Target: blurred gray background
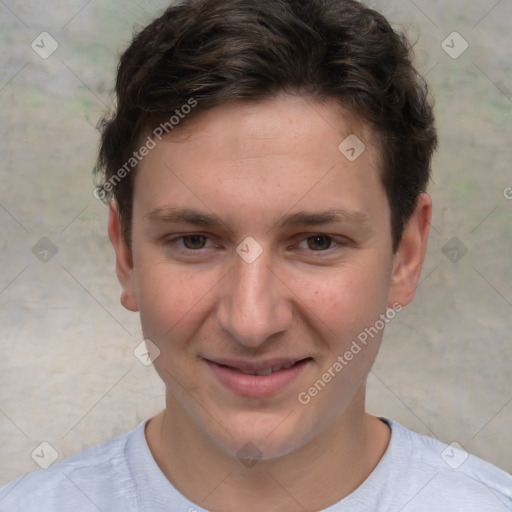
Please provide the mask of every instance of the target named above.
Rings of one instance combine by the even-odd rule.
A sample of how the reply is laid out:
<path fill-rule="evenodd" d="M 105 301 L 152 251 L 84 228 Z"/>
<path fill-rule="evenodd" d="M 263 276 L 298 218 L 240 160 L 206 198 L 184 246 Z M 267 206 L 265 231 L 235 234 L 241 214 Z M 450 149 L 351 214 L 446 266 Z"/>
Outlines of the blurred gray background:
<path fill-rule="evenodd" d="M 110 105 L 118 56 L 133 34 L 168 5 L 166 1 L 74 0 L 0 0 L 0 245 L 0 484 L 38 467 L 39 443 L 47 441 L 62 458 L 128 430 L 163 407 L 163 386 L 152 367 L 145 367 L 132 353 L 141 340 L 138 316 L 122 309 L 106 227 L 106 207 L 94 197 L 91 175 L 99 136 L 95 124 Z M 512 468 L 512 345 L 509 337 L 512 326 L 512 54 L 512 1 L 403 0 L 369 2 L 416 41 L 416 66 L 425 74 L 435 97 L 440 144 L 430 189 L 435 208 L 428 254 L 417 298 L 387 328 L 380 356 L 369 379 L 368 408 L 372 413 L 392 418 L 417 431 L 460 446 L 510 472 Z"/>

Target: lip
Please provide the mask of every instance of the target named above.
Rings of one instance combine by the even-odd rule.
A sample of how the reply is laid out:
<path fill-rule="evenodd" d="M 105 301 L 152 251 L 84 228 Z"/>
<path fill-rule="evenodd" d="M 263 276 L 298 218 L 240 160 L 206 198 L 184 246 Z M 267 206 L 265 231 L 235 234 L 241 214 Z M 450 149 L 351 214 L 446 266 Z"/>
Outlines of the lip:
<path fill-rule="evenodd" d="M 207 359 L 205 361 L 216 378 L 223 386 L 238 395 L 245 397 L 269 397 L 286 388 L 312 361 L 311 357 L 301 359 L 274 359 L 258 362 L 223 360 L 212 361 Z M 271 368 L 288 365 L 289 363 L 294 365 L 287 369 L 282 369 L 267 375 L 248 375 L 240 372 L 256 372 Z"/>

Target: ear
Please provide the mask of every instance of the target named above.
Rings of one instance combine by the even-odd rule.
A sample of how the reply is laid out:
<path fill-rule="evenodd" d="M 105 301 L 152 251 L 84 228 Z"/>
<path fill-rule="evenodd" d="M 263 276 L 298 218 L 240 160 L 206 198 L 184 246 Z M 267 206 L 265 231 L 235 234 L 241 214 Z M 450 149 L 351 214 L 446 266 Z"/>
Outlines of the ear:
<path fill-rule="evenodd" d="M 116 257 L 116 270 L 117 276 L 122 288 L 120 303 L 127 309 L 134 312 L 138 311 L 138 304 L 135 292 L 135 278 L 134 274 L 132 254 L 123 234 L 121 221 L 116 202 L 112 201 L 109 207 L 108 230 L 109 237 L 114 249 Z"/>
<path fill-rule="evenodd" d="M 418 196 L 415 209 L 405 227 L 397 253 L 393 257 L 393 266 L 390 291 L 388 302 L 388 308 L 397 303 L 404 306 L 411 302 L 414 296 L 420 276 L 427 246 L 427 242 L 430 229 L 432 210 L 432 202 L 429 194 L 423 193 Z"/>

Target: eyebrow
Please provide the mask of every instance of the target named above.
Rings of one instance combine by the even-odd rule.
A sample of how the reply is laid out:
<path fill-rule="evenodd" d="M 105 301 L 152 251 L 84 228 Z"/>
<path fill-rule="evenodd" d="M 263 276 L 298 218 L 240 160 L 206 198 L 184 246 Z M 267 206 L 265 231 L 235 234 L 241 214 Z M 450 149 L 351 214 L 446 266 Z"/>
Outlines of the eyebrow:
<path fill-rule="evenodd" d="M 201 226 L 210 227 L 225 225 L 224 223 L 217 215 L 186 208 L 158 207 L 150 211 L 144 215 L 144 218 L 153 221 L 161 223 L 176 223 L 181 222 L 199 225 Z"/>
<path fill-rule="evenodd" d="M 321 225 L 338 222 L 344 222 L 360 224 L 368 224 L 370 220 L 368 215 L 363 212 L 341 209 L 331 209 L 324 211 L 301 211 L 284 215 L 273 222 L 273 226 L 281 228 L 299 226 L 312 226 Z M 227 227 L 225 222 L 221 218 L 214 214 L 188 208 L 158 207 L 145 214 L 144 218 L 152 222 L 165 223 L 177 223 L 181 222 L 206 227 Z"/>
<path fill-rule="evenodd" d="M 369 223 L 369 217 L 367 213 L 342 209 L 331 209 L 326 211 L 314 212 L 301 211 L 294 213 L 285 215 L 276 221 L 276 226 L 281 228 L 291 226 L 305 226 L 320 225 L 337 222 L 339 223 L 344 222 L 361 224 L 365 224 Z"/>

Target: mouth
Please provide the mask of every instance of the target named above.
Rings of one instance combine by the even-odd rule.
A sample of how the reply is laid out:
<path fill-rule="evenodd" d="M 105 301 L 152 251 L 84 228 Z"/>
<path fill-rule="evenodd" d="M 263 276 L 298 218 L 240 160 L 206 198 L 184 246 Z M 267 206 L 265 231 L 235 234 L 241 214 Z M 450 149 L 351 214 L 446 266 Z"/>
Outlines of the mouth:
<path fill-rule="evenodd" d="M 274 395 L 288 387 L 313 360 L 311 357 L 299 359 L 279 359 L 257 362 L 235 361 L 220 360 L 216 361 L 205 359 L 216 379 L 224 387 L 238 395 L 248 397 L 264 397 Z"/>

